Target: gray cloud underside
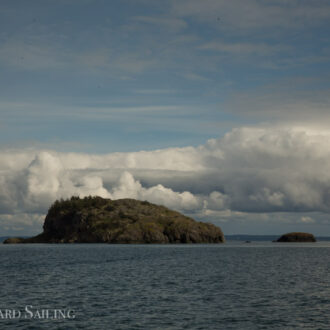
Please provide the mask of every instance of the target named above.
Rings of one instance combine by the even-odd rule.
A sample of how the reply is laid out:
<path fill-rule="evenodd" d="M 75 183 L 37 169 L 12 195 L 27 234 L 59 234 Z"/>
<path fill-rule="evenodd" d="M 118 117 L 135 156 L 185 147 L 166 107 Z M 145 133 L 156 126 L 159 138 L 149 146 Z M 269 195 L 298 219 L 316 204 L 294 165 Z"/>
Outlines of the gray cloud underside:
<path fill-rule="evenodd" d="M 297 128 L 272 128 L 252 127 L 236 129 L 226 134 L 223 138 L 210 140 L 204 145 L 197 147 L 175 148 L 127 153 L 115 153 L 104 155 L 98 155 L 71 153 L 60 153 L 52 151 L 2 151 L 0 159 L 0 212 L 7 215 L 21 213 L 44 214 L 55 199 L 77 195 L 81 196 L 94 195 L 115 199 L 128 197 L 146 200 L 186 212 L 206 215 L 227 214 L 224 212 L 250 212 L 255 213 L 278 212 L 319 212 L 328 213 L 330 209 L 330 176 L 329 172 L 330 156 L 329 133 Z M 308 218 L 303 219 L 308 222 Z"/>

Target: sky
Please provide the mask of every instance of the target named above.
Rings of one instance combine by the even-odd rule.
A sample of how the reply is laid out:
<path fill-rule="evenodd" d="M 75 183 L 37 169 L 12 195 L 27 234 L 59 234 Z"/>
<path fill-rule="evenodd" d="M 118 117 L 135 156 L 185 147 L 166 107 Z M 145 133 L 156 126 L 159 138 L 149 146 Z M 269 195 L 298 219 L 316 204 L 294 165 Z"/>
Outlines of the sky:
<path fill-rule="evenodd" d="M 0 4 L 0 236 L 34 235 L 40 232 L 47 210 L 56 199 L 77 196 L 97 195 L 108 198 L 135 198 L 165 205 L 201 221 L 211 222 L 221 227 L 225 234 L 281 234 L 291 231 L 305 231 L 321 236 L 330 234 L 330 2 L 323 0 L 151 0 L 32 0 L 28 1 L 2 0 Z"/>

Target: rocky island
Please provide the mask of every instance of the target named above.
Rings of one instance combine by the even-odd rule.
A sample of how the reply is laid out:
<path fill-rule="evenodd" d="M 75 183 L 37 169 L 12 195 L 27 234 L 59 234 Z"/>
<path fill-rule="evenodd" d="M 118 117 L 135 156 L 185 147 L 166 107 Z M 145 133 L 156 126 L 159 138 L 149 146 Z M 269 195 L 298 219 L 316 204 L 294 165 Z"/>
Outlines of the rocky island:
<path fill-rule="evenodd" d="M 281 236 L 276 242 L 316 242 L 315 236 L 309 233 L 297 232 L 290 232 L 292 233 L 288 233 Z"/>
<path fill-rule="evenodd" d="M 144 201 L 129 199 L 110 200 L 99 197 L 70 197 L 72 199 L 56 201 L 50 208 L 44 222 L 42 233 L 32 238 L 10 238 L 3 242 L 7 244 L 14 243 L 223 243 L 225 239 L 221 229 L 212 224 L 196 221 L 178 212 L 169 209 L 163 206 L 157 205 Z"/>

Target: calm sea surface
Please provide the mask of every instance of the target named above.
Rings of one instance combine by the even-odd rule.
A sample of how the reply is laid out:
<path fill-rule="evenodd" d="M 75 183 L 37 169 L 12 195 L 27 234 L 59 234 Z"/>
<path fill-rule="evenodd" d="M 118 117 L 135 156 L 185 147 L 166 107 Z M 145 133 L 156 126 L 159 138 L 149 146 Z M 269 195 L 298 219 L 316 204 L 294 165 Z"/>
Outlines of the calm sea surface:
<path fill-rule="evenodd" d="M 70 245 L 0 245 L 1 278 L 0 295 L 0 329 L 330 329 L 330 243 L 303 244 L 257 243 L 245 244 L 238 242 L 229 242 L 223 245 L 108 245 L 104 244 Z M 10 313 L 17 316 L 9 319 Z"/>

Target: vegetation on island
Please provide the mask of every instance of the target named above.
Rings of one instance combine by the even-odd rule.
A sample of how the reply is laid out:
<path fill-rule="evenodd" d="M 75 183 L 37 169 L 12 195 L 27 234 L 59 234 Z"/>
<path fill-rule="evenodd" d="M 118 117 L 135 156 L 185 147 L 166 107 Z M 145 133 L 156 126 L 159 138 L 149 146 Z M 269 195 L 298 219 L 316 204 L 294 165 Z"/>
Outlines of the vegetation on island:
<path fill-rule="evenodd" d="M 169 209 L 163 206 L 157 205 L 144 201 L 129 199 L 110 200 L 99 197 L 90 197 L 80 198 L 75 196 L 65 200 L 57 200 L 51 206 L 45 219 L 42 233 L 35 237 L 24 239 L 8 239 L 5 243 L 131 243 L 221 243 L 225 241 L 222 230 L 211 223 L 198 222 L 178 212 Z"/>

